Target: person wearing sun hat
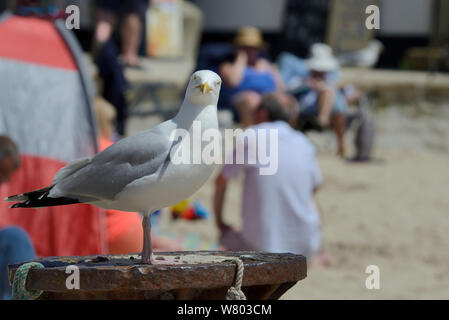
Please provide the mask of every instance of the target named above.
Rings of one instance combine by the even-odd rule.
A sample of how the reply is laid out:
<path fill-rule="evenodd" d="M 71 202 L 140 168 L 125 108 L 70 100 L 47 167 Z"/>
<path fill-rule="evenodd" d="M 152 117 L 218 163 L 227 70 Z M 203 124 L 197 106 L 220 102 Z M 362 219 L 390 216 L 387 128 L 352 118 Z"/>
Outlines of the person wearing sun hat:
<path fill-rule="evenodd" d="M 222 93 L 220 99 L 226 104 L 230 105 L 234 111 L 238 113 L 240 123 L 245 127 L 252 125 L 254 121 L 253 117 L 254 111 L 259 105 L 263 94 L 273 92 L 281 92 L 285 91 L 285 86 L 281 77 L 274 64 L 266 58 L 265 50 L 267 46 L 259 29 L 250 26 L 246 26 L 238 30 L 233 42 L 235 49 L 235 53 L 219 66 L 219 73 L 223 80 Z M 289 95 L 289 99 L 295 99 Z"/>
<path fill-rule="evenodd" d="M 261 32 L 258 28 L 251 26 L 244 26 L 240 28 L 239 28 L 235 37 L 234 38 L 234 44 L 237 46 L 246 46 L 256 48 L 260 48 L 265 46 L 268 45 L 264 42 L 262 33 Z"/>
<path fill-rule="evenodd" d="M 343 156 L 345 151 L 344 142 L 344 133 L 347 109 L 347 103 L 344 97 L 339 91 L 337 87 L 340 66 L 338 60 L 333 56 L 331 48 L 327 45 L 322 43 L 316 43 L 311 48 L 310 58 L 306 60 L 306 64 L 309 70 L 309 76 L 306 80 L 306 84 L 310 90 L 300 99 L 300 114 L 316 115 L 318 124 L 322 127 L 330 127 L 336 132 L 338 147 L 338 154 Z"/>

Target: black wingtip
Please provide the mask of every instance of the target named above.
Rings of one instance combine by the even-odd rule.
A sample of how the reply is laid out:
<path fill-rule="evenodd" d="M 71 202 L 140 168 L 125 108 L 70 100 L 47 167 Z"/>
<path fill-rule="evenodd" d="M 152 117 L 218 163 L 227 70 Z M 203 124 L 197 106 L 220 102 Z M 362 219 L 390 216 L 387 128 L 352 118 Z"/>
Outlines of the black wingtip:
<path fill-rule="evenodd" d="M 10 206 L 10 208 L 14 209 L 15 208 L 26 208 L 30 206 L 30 201 L 26 201 L 22 202 L 16 203 Z"/>
<path fill-rule="evenodd" d="M 55 198 L 51 198 L 45 197 L 45 198 L 38 200 L 31 200 L 14 204 L 9 207 L 13 209 L 16 208 L 38 208 L 49 207 L 67 205 L 81 203 L 78 199 L 66 198 L 67 197 Z"/>

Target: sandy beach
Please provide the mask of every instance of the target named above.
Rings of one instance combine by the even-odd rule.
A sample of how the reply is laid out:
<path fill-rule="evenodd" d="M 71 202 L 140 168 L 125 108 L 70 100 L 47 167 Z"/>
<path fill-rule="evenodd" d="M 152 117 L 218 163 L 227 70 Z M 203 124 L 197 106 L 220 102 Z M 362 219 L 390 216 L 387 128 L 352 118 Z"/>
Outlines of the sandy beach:
<path fill-rule="evenodd" d="M 306 278 L 284 294 L 283 299 L 434 299 L 449 298 L 449 273 L 446 268 L 449 262 L 447 230 L 449 226 L 449 199 L 448 195 L 449 175 L 448 165 L 449 153 L 449 106 L 438 106 L 424 105 L 419 107 L 388 107 L 375 113 L 378 134 L 375 153 L 376 161 L 368 164 L 351 164 L 335 156 L 335 143 L 331 133 L 318 134 L 314 133 L 309 136 L 318 149 L 318 157 L 325 181 L 318 198 L 323 219 L 324 245 L 331 258 L 331 266 L 310 268 Z M 171 220 L 168 214 L 163 214 L 159 226 L 162 231 L 183 234 L 198 233 L 206 243 L 215 243 L 218 235 L 212 219 L 195 221 Z M 241 202 L 242 178 L 230 182 L 225 205 L 225 220 L 237 227 L 240 223 L 239 215 Z M 380 270 L 380 290 L 368 290 L 365 286 L 367 265 L 377 265 Z M 213 178 L 193 196 L 201 201 L 210 210 L 212 208 Z M 143 119 L 131 119 L 130 124 L 133 130 L 148 122 Z M 352 132 L 347 137 L 348 147 L 352 146 Z"/>

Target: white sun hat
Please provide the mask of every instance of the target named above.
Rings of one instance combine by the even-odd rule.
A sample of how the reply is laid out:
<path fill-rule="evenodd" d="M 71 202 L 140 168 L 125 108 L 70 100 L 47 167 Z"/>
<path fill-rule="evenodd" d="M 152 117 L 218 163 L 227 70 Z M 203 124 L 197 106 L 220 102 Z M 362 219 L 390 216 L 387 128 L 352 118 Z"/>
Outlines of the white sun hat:
<path fill-rule="evenodd" d="M 316 43 L 312 45 L 310 52 L 311 52 L 310 58 L 307 60 L 307 64 L 310 70 L 321 72 L 329 72 L 337 70 L 339 67 L 339 63 L 337 59 L 333 56 L 331 47 L 323 43 Z"/>

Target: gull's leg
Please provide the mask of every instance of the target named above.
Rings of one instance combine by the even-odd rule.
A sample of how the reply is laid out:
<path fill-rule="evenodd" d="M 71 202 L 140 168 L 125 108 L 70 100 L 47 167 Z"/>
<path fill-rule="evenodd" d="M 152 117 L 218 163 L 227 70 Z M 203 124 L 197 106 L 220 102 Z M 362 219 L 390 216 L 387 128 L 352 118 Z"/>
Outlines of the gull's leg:
<path fill-rule="evenodd" d="M 143 247 L 141 256 L 142 258 L 141 262 L 145 264 L 152 264 L 152 253 L 151 232 L 151 226 L 150 217 L 153 211 L 149 211 L 144 214 L 142 224 L 144 237 L 143 242 Z"/>

